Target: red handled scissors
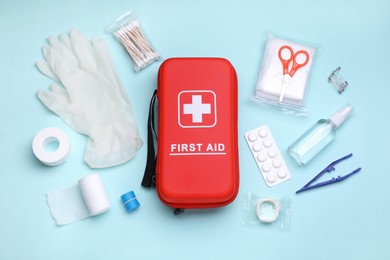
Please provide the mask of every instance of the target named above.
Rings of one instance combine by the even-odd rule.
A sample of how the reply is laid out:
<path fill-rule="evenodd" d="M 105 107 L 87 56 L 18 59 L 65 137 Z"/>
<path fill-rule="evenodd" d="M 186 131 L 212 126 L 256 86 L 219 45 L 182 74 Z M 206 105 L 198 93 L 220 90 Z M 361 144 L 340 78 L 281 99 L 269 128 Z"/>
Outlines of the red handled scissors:
<path fill-rule="evenodd" d="M 290 80 L 294 75 L 296 71 L 303 67 L 308 63 L 310 56 L 308 52 L 304 50 L 300 50 L 295 53 L 291 47 L 291 46 L 287 45 L 283 45 L 279 50 L 278 55 L 283 67 L 283 73 L 284 77 L 283 82 L 281 93 L 279 99 L 279 103 L 282 102 L 284 96 Z M 288 59 L 284 59 L 282 55 L 283 50 L 287 50 L 289 53 L 289 57 Z M 304 60 L 300 59 L 297 59 L 299 55 L 304 56 Z M 289 70 L 290 64 L 292 61 L 292 66 L 290 72 Z"/>

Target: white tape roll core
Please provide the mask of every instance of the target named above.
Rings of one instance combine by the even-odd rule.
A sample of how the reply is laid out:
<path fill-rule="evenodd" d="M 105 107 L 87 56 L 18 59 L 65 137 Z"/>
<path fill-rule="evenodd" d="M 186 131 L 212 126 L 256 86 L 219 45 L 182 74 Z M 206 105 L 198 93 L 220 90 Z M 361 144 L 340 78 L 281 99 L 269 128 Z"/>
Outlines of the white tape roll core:
<path fill-rule="evenodd" d="M 271 223 L 277 220 L 279 216 L 280 210 L 280 205 L 279 201 L 271 198 L 264 198 L 266 199 L 261 199 L 257 202 L 256 209 L 256 214 L 260 221 L 267 223 Z M 272 208 L 272 213 L 273 214 L 269 215 L 269 212 L 263 212 L 262 207 L 263 204 L 268 204 L 272 205 L 273 209 Z"/>
<path fill-rule="evenodd" d="M 57 128 L 46 128 L 38 132 L 34 138 L 32 144 L 32 148 L 33 152 L 38 159 L 43 163 L 49 166 L 55 166 L 63 163 L 67 159 L 70 149 L 70 144 L 68 136 L 61 130 Z M 58 148 L 54 151 L 47 151 L 45 146 L 54 141 L 58 141 Z"/>

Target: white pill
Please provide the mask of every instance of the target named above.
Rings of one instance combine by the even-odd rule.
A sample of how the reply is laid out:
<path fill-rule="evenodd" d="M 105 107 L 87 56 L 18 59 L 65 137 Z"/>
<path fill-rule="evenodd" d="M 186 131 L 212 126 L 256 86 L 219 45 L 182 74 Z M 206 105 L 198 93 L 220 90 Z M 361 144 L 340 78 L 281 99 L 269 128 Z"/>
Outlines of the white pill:
<path fill-rule="evenodd" d="M 252 147 L 253 151 L 257 152 L 261 151 L 261 147 L 262 148 L 260 144 L 259 143 L 255 143 Z"/>
<path fill-rule="evenodd" d="M 263 128 L 258 131 L 259 136 L 263 138 L 267 136 L 268 135 L 268 131 L 265 129 Z"/>
<path fill-rule="evenodd" d="M 248 137 L 249 141 L 253 142 L 257 140 L 257 138 L 256 134 L 252 133 L 248 135 Z"/>
<path fill-rule="evenodd" d="M 271 168 L 270 164 L 266 163 L 262 165 L 262 170 L 265 172 L 270 172 L 272 168 Z"/>
<path fill-rule="evenodd" d="M 285 170 L 281 169 L 280 168 L 277 172 L 278 177 L 283 178 L 285 178 L 287 176 L 287 172 Z"/>
<path fill-rule="evenodd" d="M 277 159 L 275 159 L 272 163 L 275 168 L 277 168 L 281 167 L 282 163 L 281 160 Z"/>
<path fill-rule="evenodd" d="M 265 162 L 267 158 L 265 154 L 261 153 L 260 152 L 257 156 L 257 160 L 260 162 Z"/>
<path fill-rule="evenodd" d="M 268 156 L 272 158 L 275 158 L 277 155 L 277 153 L 275 149 L 270 149 L 268 152 Z"/>
<path fill-rule="evenodd" d="M 270 183 L 274 183 L 276 180 L 276 176 L 273 174 L 268 174 L 266 177 L 267 181 Z"/>
<path fill-rule="evenodd" d="M 270 139 L 266 139 L 263 141 L 263 145 L 267 148 L 270 148 L 272 145 L 272 141 Z"/>

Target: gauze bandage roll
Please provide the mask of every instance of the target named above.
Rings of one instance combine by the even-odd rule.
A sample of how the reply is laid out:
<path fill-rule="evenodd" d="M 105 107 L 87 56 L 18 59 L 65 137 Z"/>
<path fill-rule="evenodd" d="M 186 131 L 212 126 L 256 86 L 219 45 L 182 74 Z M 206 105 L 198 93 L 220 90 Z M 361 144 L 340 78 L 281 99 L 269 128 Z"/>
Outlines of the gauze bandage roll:
<path fill-rule="evenodd" d="M 101 214 L 110 208 L 110 204 L 102 182 L 98 174 L 91 174 L 79 180 L 78 183 L 70 187 L 46 193 L 49 208 L 54 219 L 58 225 L 67 225 L 81 220 L 90 216 Z"/>

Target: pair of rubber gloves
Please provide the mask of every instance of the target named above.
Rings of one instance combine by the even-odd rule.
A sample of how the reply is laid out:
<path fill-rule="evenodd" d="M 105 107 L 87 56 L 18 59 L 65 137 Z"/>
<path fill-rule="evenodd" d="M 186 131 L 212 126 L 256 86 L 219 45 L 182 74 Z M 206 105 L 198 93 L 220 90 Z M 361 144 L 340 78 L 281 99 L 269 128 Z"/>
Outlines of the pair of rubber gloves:
<path fill-rule="evenodd" d="M 140 137 L 133 110 L 129 99 L 117 75 L 107 47 L 104 41 L 100 39 L 94 39 L 90 42 L 81 32 L 72 29 L 69 34 L 61 34 L 59 38 L 49 37 L 49 45 L 43 47 L 43 55 L 45 59 L 36 63 L 39 70 L 45 75 L 55 81 L 50 87 L 50 91 L 42 90 L 38 91 L 38 97 L 43 104 L 59 116 L 75 131 L 88 136 L 84 160 L 92 168 L 101 168 L 108 167 L 123 163 L 131 159 L 143 143 Z"/>

